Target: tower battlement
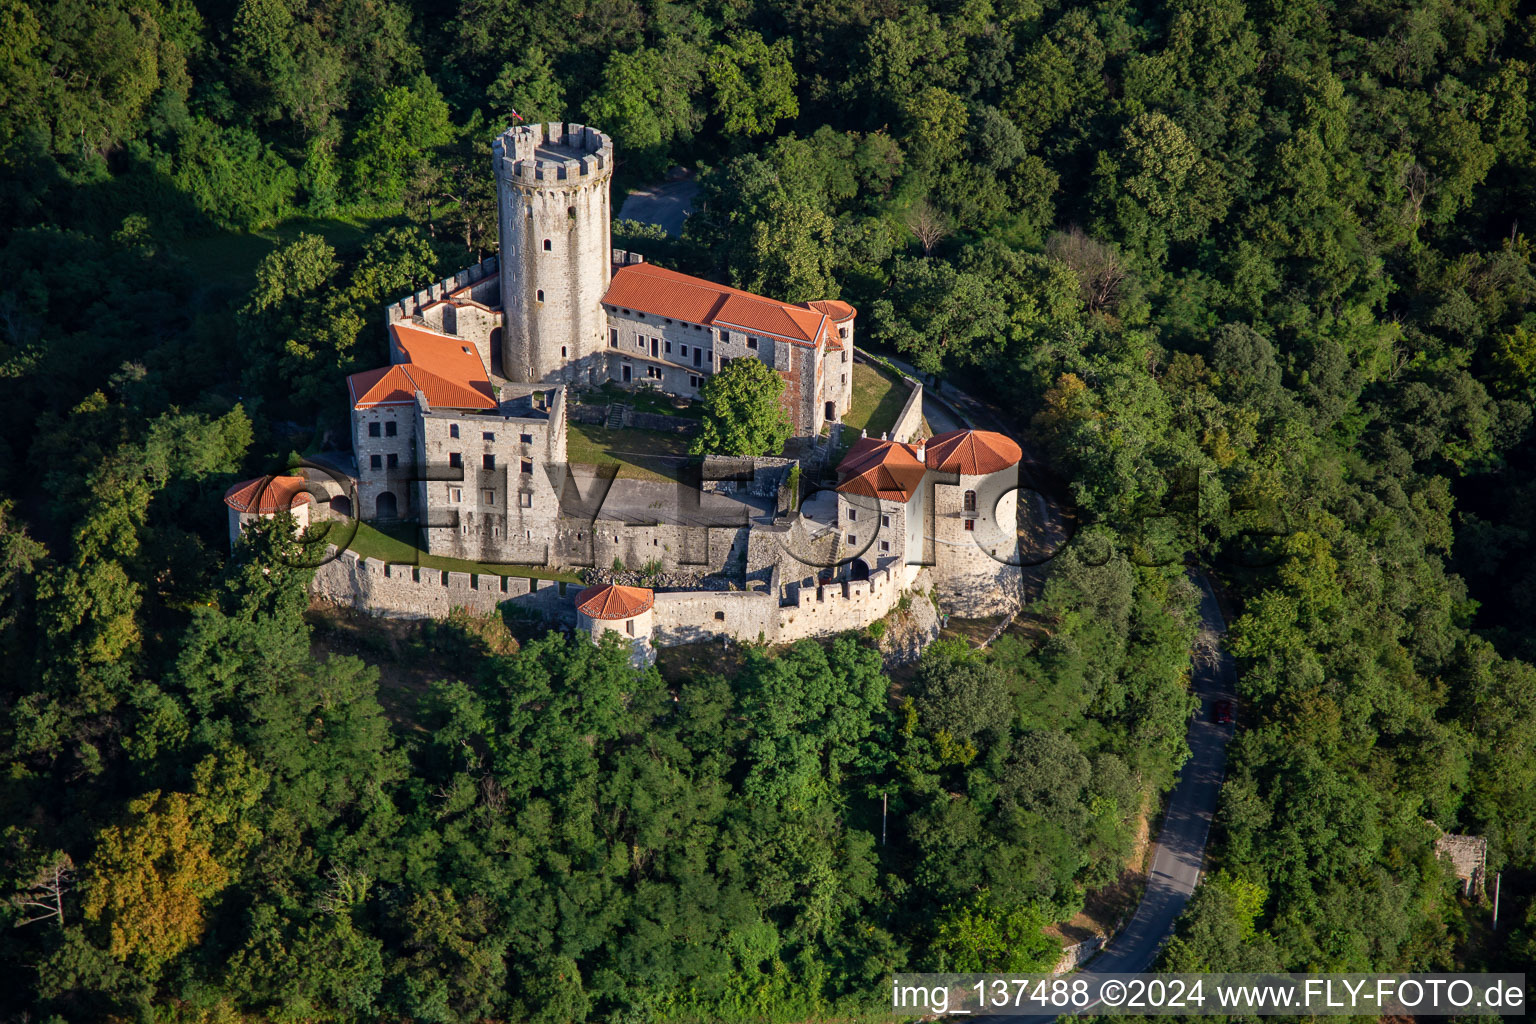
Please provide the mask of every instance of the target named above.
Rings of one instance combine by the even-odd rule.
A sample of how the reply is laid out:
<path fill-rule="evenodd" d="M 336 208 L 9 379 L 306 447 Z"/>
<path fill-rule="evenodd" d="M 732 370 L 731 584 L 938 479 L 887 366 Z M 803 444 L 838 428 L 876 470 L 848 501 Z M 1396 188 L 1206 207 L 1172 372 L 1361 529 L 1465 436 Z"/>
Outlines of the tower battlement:
<path fill-rule="evenodd" d="M 611 172 L 613 165 L 613 143 L 608 135 L 588 126 L 556 122 L 547 124 L 512 126 L 492 143 L 495 162 L 504 165 L 503 173 L 509 177 L 528 184 L 576 179 Z"/>

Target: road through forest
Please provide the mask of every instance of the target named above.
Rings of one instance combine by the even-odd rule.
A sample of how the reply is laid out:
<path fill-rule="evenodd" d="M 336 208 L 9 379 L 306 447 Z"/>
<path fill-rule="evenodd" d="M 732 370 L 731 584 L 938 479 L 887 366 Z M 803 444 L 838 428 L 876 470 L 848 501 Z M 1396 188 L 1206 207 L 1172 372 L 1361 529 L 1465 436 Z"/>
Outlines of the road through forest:
<path fill-rule="evenodd" d="M 1201 706 L 1189 725 L 1187 739 L 1191 754 L 1170 797 L 1162 826 L 1152 851 L 1146 889 L 1132 919 L 1078 975 L 1090 979 L 1099 974 L 1143 972 L 1149 968 L 1170 935 L 1198 882 L 1225 769 L 1227 747 L 1236 726 L 1216 724 L 1213 708 L 1218 701 L 1236 699 L 1236 672 L 1232 658 L 1222 643 L 1227 626 L 1209 581 L 1199 572 L 1190 573 L 1200 592 L 1201 638 L 1195 649 L 1191 682 Z M 948 387 L 941 398 L 925 387 L 924 414 L 936 431 L 939 423 L 982 422 L 992 418 L 984 405 Z M 1057 1015 L 1029 1016 L 993 1016 L 973 1019 L 1024 1024 L 1046 1024 Z M 1065 536 L 1060 523 L 1046 523 L 1047 533 Z M 1060 519 L 1045 510 L 1050 503 L 1037 496 L 1043 515 Z M 1078 1012 L 1092 1015 L 1093 1006 Z M 897 361 L 905 372 L 916 373 Z"/>

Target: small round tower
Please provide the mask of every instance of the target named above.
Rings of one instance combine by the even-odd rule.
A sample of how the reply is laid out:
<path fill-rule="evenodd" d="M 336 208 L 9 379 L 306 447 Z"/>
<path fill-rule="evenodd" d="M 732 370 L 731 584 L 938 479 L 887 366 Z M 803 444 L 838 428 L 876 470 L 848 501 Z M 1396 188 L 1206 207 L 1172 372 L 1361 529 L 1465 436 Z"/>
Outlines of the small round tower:
<path fill-rule="evenodd" d="M 511 127 L 493 142 L 493 160 L 498 196 L 501 294 L 504 316 L 501 349 L 501 372 L 508 380 L 531 383 L 598 382 L 607 376 L 603 349 L 606 320 L 600 303 L 610 278 L 610 185 L 613 167 L 613 146 L 609 136 L 584 125 L 552 123 Z"/>
<path fill-rule="evenodd" d="M 961 428 L 929 438 L 924 447 L 924 463 L 934 482 L 932 493 L 935 558 L 932 574 L 940 599 L 956 613 L 969 616 L 988 615 L 1018 606 L 1022 598 L 1022 574 L 1018 552 L 1017 495 L 1022 452 L 1018 444 L 997 432 Z"/>
<path fill-rule="evenodd" d="M 589 633 L 594 643 L 601 643 L 604 633 L 614 632 L 631 649 L 631 660 L 638 668 L 654 661 L 655 653 L 650 643 L 654 626 L 654 592 L 647 588 L 602 584 L 583 589 L 575 598 L 578 630 Z"/>

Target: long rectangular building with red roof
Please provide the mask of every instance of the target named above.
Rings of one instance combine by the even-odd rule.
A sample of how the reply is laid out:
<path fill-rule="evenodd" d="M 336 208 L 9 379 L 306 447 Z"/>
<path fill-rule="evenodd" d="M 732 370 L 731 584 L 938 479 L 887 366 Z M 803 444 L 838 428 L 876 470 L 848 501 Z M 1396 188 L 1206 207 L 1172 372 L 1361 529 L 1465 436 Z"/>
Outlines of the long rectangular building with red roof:
<path fill-rule="evenodd" d="M 708 376 L 733 358 L 757 358 L 780 373 L 787 381 L 783 402 L 797 435 L 813 436 L 848 412 L 852 393 L 852 331 L 855 309 L 843 302 L 831 301 L 797 304 L 774 300 L 647 263 L 626 252 L 615 252 L 615 268 L 602 304 L 606 316 L 608 377 L 622 383 L 649 384 L 671 394 L 694 396 Z"/>

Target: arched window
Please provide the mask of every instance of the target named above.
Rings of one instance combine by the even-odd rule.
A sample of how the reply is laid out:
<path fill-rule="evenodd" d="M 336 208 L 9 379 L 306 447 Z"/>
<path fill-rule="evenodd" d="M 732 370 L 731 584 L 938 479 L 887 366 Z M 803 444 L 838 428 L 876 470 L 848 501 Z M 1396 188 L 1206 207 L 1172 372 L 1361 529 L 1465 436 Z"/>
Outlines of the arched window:
<path fill-rule="evenodd" d="M 716 611 L 714 614 L 714 619 L 717 621 L 725 621 L 725 615 L 723 611 Z"/>
<path fill-rule="evenodd" d="M 542 302 L 544 301 L 544 290 L 537 290 L 536 295 L 537 301 Z"/>
<path fill-rule="evenodd" d="M 552 251 L 552 243 L 550 239 L 543 239 L 543 247 L 544 251 Z"/>
<path fill-rule="evenodd" d="M 964 494 L 964 507 L 965 511 L 970 512 L 976 511 L 976 492 L 972 490 L 967 490 Z"/>
<path fill-rule="evenodd" d="M 569 206 L 568 209 L 568 218 L 571 220 L 575 220 L 577 215 L 575 206 Z"/>

